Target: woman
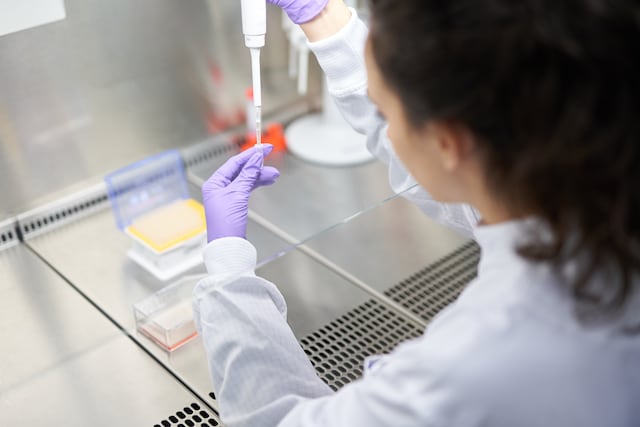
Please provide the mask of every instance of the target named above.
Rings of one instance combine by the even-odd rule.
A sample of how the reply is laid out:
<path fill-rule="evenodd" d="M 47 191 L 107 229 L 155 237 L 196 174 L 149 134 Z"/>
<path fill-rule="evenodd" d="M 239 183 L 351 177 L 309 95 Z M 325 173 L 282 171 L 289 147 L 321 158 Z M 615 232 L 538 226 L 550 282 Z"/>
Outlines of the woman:
<path fill-rule="evenodd" d="M 194 302 L 224 423 L 234 426 L 640 426 L 640 224 L 640 122 L 638 118 L 640 97 L 640 5 L 635 1 L 449 0 L 371 0 L 372 22 L 370 32 L 340 0 L 268 0 L 284 8 L 294 22 L 301 24 L 328 79 L 330 90 L 352 126 L 368 135 L 368 148 L 389 165 L 391 185 L 399 190 L 415 180 L 422 187 L 409 197 L 435 219 L 473 235 L 483 249 L 477 277 L 458 299 L 434 319 L 422 337 L 400 345 L 360 379 L 334 393 L 319 380 L 285 321 L 286 305 L 276 286 L 254 275 L 255 249 L 244 239 L 248 197 L 253 188 L 276 181 L 277 170 L 260 167 L 262 156 L 253 150 L 232 158 L 202 186 L 210 241 L 204 256 L 210 276 L 197 284 Z"/>

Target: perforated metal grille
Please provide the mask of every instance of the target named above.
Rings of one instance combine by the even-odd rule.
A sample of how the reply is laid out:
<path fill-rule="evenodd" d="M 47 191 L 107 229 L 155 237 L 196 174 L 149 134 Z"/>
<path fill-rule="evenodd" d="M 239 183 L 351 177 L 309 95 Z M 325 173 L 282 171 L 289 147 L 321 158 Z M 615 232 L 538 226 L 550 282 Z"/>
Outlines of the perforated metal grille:
<path fill-rule="evenodd" d="M 221 425 L 219 419 L 208 411 L 196 403 L 191 403 L 191 404 L 176 412 L 165 419 L 154 425 L 154 427 L 168 427 L 172 426 L 181 427 L 213 427 Z"/>
<path fill-rule="evenodd" d="M 93 213 L 108 207 L 108 198 L 105 185 L 102 183 L 78 193 L 69 196 L 52 203 L 30 211 L 18 216 L 18 223 L 23 236 L 26 239 Z"/>
<path fill-rule="evenodd" d="M 456 299 L 465 286 L 477 275 L 477 267 L 480 257 L 480 247 L 474 242 L 470 241 L 450 254 L 410 276 L 385 292 L 386 295 L 428 322 L 441 310 Z"/>
<path fill-rule="evenodd" d="M 15 221 L 11 220 L 0 223 L 0 249 L 11 246 L 19 242 L 18 236 L 16 230 L 16 225 Z"/>
<path fill-rule="evenodd" d="M 408 339 L 420 336 L 422 331 L 412 324 L 374 300 L 369 300 L 314 332 L 300 339 L 300 344 L 312 363 L 318 374 L 333 390 L 337 390 L 346 384 L 362 376 L 362 369 L 364 358 L 371 355 L 388 353 L 399 343 Z"/>

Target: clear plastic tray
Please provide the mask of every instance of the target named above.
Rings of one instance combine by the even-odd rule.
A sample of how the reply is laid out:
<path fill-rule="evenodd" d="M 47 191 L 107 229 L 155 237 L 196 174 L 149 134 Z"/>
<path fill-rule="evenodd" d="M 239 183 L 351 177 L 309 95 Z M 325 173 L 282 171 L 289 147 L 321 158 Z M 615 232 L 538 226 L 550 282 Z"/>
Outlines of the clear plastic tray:
<path fill-rule="evenodd" d="M 192 298 L 192 292 L 195 285 L 202 276 L 188 276 L 162 289 L 137 303 L 133 307 L 137 330 L 149 338 L 166 351 L 173 351 L 185 344 L 198 335 L 193 321 Z"/>

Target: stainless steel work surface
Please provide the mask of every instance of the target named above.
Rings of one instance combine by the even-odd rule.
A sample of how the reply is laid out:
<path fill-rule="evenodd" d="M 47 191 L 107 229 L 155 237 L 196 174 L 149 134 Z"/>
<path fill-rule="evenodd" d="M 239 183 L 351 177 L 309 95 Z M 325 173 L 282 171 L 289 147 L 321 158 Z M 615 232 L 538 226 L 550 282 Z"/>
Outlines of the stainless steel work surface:
<path fill-rule="evenodd" d="M 212 406 L 217 409 L 217 402 L 209 396 L 212 391 L 209 378 L 205 352 L 199 337 L 169 354 L 145 337 L 134 331 L 135 326 L 131 305 L 166 285 L 157 280 L 127 259 L 126 254 L 129 244 L 128 238 L 116 229 L 110 210 L 104 210 L 29 240 L 28 244 L 109 316 L 125 328 L 146 348 L 172 372 Z M 302 340 L 314 334 L 317 330 L 366 303 L 376 305 L 397 323 L 392 329 L 404 328 L 381 349 L 363 347 L 342 361 L 351 367 L 334 383 L 329 379 L 325 379 L 330 385 L 337 387 L 360 375 L 362 358 L 372 352 L 388 351 L 400 341 L 397 337 L 410 337 L 420 334 L 420 328 L 372 299 L 370 295 L 342 278 L 334 272 L 297 250 L 292 250 L 259 269 L 257 273 L 269 279 L 280 287 L 289 305 L 289 321 L 297 337 Z M 248 237 L 262 253 L 276 253 L 289 246 L 250 221 Z M 330 363 L 326 358 L 316 356 L 319 374 L 331 373 L 320 365 Z M 203 272 L 202 267 L 191 273 Z M 379 334 L 373 328 L 371 334 Z"/>
<path fill-rule="evenodd" d="M 74 426 L 153 425 L 196 401 L 212 420 L 215 414 L 209 410 L 155 361 L 142 350 L 24 245 L 16 245 L 0 252 L 0 298 L 3 302 L 3 309 L 0 313 L 0 337 L 2 341 L 2 351 L 0 355 L 0 426 L 31 425 L 36 426 L 55 425 Z"/>
<path fill-rule="evenodd" d="M 180 347 L 171 352 L 165 351 L 147 337 L 135 331 L 134 338 L 170 371 L 191 389 L 210 406 L 219 411 L 219 406 L 214 394 L 209 373 L 207 361 L 207 356 L 200 336 L 199 335 Z"/>
<path fill-rule="evenodd" d="M 287 303 L 287 319 L 296 337 L 300 338 L 304 337 L 372 298 L 370 294 L 352 284 L 325 266 L 300 251 L 296 250 L 258 269 L 255 273 L 273 282 L 283 294 Z"/>
<path fill-rule="evenodd" d="M 128 237 L 117 229 L 110 209 L 104 209 L 96 213 L 30 239 L 27 244 L 44 259 L 108 316 L 135 338 L 143 346 L 153 352 L 169 371 L 190 385 L 211 406 L 217 409 L 217 402 L 208 395 L 211 391 L 204 349 L 198 346 L 199 338 L 168 355 L 154 343 L 136 332 L 132 305 L 186 275 L 204 274 L 204 265 L 197 267 L 175 279 L 164 282 L 159 280 L 132 261 L 125 255 L 131 243 Z M 271 254 L 285 248 L 288 244 L 269 233 L 250 220 L 248 228 L 248 237 L 256 246 L 259 252 Z"/>
<path fill-rule="evenodd" d="M 131 332 L 135 326 L 132 305 L 180 278 L 162 282 L 126 256 L 131 243 L 130 239 L 116 228 L 111 210 L 104 209 L 97 213 L 31 239 L 27 243 L 55 269 L 120 325 Z M 248 229 L 248 236 L 262 254 L 273 253 L 285 248 L 287 244 L 250 221 Z M 184 273 L 191 274 L 204 273 L 204 264 Z"/>
<path fill-rule="evenodd" d="M 299 241 L 306 239 L 342 221 L 352 215 L 393 195 L 387 180 L 387 168 L 377 161 L 350 167 L 331 167 L 315 165 L 299 159 L 287 152 L 275 152 L 268 157 L 265 163 L 277 167 L 281 174 L 276 183 L 270 186 L 259 189 L 252 194 L 249 207 L 253 212 Z M 221 162 L 220 158 L 194 167 L 189 171 L 201 180 L 206 180 Z"/>
<path fill-rule="evenodd" d="M 451 252 L 468 241 L 468 239 L 429 218 L 417 207 L 402 197 L 397 197 L 371 210 L 365 212 L 350 221 L 317 236 L 305 244 L 309 247 L 351 273 L 378 291 L 382 291 Z"/>
<path fill-rule="evenodd" d="M 436 311 L 452 301 L 467 283 L 475 276 L 479 253 L 477 245 L 468 239 L 429 218 L 413 204 L 400 196 L 371 210 L 364 212 L 350 221 L 318 235 L 305 244 L 326 262 L 345 272 L 359 282 L 389 296 L 426 320 L 430 319 Z M 419 311 L 414 305 L 422 305 L 422 301 L 411 302 L 394 293 L 398 286 L 405 286 L 419 277 L 429 279 L 427 272 L 434 270 L 439 289 L 428 289 L 429 283 L 415 283 L 416 291 L 424 287 L 421 298 L 430 299 L 436 291 L 447 293 L 445 300 L 433 307 L 428 304 Z M 427 317 L 424 310 L 429 312 Z"/>
<path fill-rule="evenodd" d="M 2 351 L 0 355 L 0 394 L 22 384 L 56 366 L 121 333 L 75 291 L 23 245 L 16 245 L 0 252 L 0 299 L 3 305 L 0 315 L 0 335 L 2 339 Z"/>
<path fill-rule="evenodd" d="M 159 426 L 164 421 L 192 419 L 195 413 L 199 420 L 207 422 L 189 425 L 216 426 L 219 422 L 214 412 L 210 409 L 127 337 L 121 335 L 71 358 L 0 394 L 0 426 L 63 426 L 68 427 L 105 426 Z"/>

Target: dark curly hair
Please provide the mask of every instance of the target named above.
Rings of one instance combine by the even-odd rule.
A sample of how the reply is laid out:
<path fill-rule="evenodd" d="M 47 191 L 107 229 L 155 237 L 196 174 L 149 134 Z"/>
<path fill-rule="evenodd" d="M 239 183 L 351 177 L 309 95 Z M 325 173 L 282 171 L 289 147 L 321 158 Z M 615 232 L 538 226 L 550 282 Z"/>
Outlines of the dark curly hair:
<path fill-rule="evenodd" d="M 553 241 L 534 237 L 518 249 L 522 256 L 540 262 L 549 262 L 560 272 L 569 260 L 581 260 L 577 276 L 567 280 L 577 300 L 593 314 L 618 314 L 629 299 L 640 268 L 640 55 L 640 2 L 629 0 L 370 0 L 372 20 L 370 37 L 375 60 L 388 84 L 402 100 L 411 126 L 419 127 L 431 120 L 463 124 L 476 136 L 490 187 L 515 215 L 534 215 L 544 220 L 552 231 Z M 615 273 L 607 292 L 596 292 L 587 284 L 596 271 L 610 271 L 613 266 Z"/>

